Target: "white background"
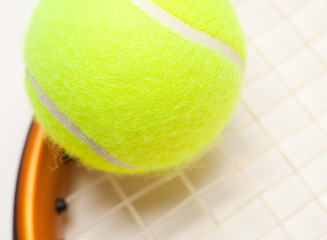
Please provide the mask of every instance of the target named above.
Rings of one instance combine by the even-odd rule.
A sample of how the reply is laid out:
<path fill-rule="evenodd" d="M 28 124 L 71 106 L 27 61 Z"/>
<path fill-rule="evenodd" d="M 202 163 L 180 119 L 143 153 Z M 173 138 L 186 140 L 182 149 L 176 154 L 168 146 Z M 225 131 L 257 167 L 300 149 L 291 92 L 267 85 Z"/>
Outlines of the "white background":
<path fill-rule="evenodd" d="M 1 198 L 0 203 L 0 239 L 6 240 L 12 239 L 13 219 L 13 209 L 16 179 L 21 155 L 28 130 L 32 117 L 31 109 L 24 88 L 24 73 L 23 52 L 24 34 L 28 25 L 28 22 L 38 0 L 0 0 L 0 27 L 1 31 L 0 46 L 0 68 L 1 72 L 0 103 L 0 152 L 1 156 L 0 179 Z"/>

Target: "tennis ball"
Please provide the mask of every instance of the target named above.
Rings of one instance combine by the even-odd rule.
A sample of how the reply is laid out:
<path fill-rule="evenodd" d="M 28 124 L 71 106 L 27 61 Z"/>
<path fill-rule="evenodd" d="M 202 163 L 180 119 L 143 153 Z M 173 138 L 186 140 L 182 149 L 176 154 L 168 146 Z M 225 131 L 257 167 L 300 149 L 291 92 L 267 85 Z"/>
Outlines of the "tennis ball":
<path fill-rule="evenodd" d="M 228 0 L 56 0 L 42 0 L 36 10 L 27 33 L 25 48 L 25 59 L 27 71 L 25 82 L 37 120 L 44 128 L 50 139 L 64 148 L 68 154 L 80 159 L 81 163 L 91 168 L 123 175 L 130 174 L 163 173 L 183 166 L 206 148 L 217 137 L 232 115 L 240 93 L 245 57 L 245 51 L 243 34 L 232 6 Z"/>

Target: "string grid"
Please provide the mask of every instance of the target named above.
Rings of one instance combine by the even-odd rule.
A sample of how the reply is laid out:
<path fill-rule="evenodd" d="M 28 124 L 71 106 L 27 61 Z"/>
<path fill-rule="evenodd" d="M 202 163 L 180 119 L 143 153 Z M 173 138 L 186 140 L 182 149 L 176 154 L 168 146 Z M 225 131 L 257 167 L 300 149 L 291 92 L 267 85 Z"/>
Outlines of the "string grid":
<path fill-rule="evenodd" d="M 228 240 L 257 239 L 312 239 L 327 240 L 327 0 L 233 0 L 234 4 L 244 28 L 248 44 L 248 60 L 242 99 L 232 121 L 220 138 L 220 144 L 204 154 L 194 169 L 175 173 L 173 176 L 150 179 L 139 177 L 118 178 L 112 175 L 102 175 L 89 171 L 77 166 L 72 174 L 67 201 L 70 207 L 65 217 L 65 235 L 67 240 L 114 239 L 148 240 L 161 239 L 190 239 L 195 240 L 224 239 Z"/>

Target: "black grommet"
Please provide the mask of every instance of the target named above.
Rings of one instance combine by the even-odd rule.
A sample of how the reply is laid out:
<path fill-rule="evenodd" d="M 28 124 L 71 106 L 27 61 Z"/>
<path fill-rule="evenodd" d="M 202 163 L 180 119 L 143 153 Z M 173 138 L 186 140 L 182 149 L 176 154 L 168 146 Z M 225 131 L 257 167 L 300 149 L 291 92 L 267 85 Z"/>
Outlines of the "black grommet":
<path fill-rule="evenodd" d="M 64 200 L 66 199 L 58 199 L 55 204 L 55 207 L 58 214 L 60 214 L 66 211 L 68 206 L 67 205 L 66 201 Z"/>
<path fill-rule="evenodd" d="M 67 163 L 71 161 L 73 158 L 72 158 L 67 154 L 65 153 L 62 158 L 63 163 Z"/>

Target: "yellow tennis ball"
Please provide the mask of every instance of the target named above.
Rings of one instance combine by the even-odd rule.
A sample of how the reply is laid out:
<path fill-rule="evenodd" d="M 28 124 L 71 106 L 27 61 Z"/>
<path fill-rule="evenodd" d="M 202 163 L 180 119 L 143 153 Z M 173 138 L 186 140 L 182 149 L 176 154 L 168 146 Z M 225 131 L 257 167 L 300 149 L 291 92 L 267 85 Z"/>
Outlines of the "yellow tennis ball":
<path fill-rule="evenodd" d="M 26 85 L 37 119 L 46 130 L 48 136 L 87 166 L 99 170 L 121 174 L 161 173 L 175 169 L 185 164 L 206 148 L 217 137 L 232 115 L 240 93 L 245 57 L 245 51 L 243 34 L 232 6 L 228 0 L 42 0 L 33 17 L 27 34 L 25 49 L 25 59 L 27 70 Z"/>

